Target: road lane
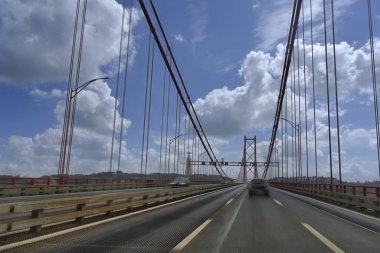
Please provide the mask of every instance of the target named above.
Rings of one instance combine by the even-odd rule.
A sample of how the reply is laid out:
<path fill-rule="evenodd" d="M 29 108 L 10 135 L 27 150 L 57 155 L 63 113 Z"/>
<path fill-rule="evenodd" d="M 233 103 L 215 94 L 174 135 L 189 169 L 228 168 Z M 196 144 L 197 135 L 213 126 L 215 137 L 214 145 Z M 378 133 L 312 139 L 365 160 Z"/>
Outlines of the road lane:
<path fill-rule="evenodd" d="M 240 190 L 242 186 L 228 188 L 161 208 L 124 219 L 116 221 L 64 235 L 63 236 L 16 248 L 8 251 L 9 252 L 72 252 L 167 252 L 187 236 L 219 209 Z"/>
<path fill-rule="evenodd" d="M 380 225 L 380 219 L 379 219 L 351 211 L 345 211 L 352 214 L 354 219 L 350 221 L 337 215 L 342 208 L 331 206 L 330 207 L 334 212 L 332 213 L 322 209 L 325 205 L 324 203 L 308 198 L 297 196 L 282 190 L 272 189 L 271 194 L 286 205 L 286 210 L 284 210 L 287 214 L 297 218 L 297 220 L 307 223 L 323 235 L 329 239 L 336 245 L 345 252 L 380 252 L 380 244 L 378 243 L 380 239 L 380 234 L 377 232 L 364 227 L 355 222 L 358 218 L 362 219 L 366 219 L 366 223 L 372 223 L 371 227 L 376 227 Z"/>
<path fill-rule="evenodd" d="M 183 252 L 380 252 L 380 234 L 331 214 L 294 196 L 287 192 L 271 188 L 269 197 L 262 195 L 256 195 L 249 199 L 247 192 L 236 198 L 231 204 L 221 209 L 206 228 L 185 247 Z M 375 227 L 378 218 L 367 218 Z"/>

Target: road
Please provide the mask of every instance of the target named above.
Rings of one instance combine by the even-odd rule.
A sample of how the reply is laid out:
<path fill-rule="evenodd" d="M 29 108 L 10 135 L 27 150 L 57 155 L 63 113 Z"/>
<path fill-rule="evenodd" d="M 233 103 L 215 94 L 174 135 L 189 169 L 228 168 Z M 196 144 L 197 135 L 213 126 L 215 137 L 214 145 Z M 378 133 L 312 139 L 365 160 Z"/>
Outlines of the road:
<path fill-rule="evenodd" d="M 258 195 L 249 198 L 247 192 L 233 199 L 230 203 L 216 213 L 209 224 L 188 244 L 181 251 L 186 252 L 380 252 L 380 220 L 375 218 L 364 215 L 315 200 L 276 189 L 271 188 L 269 197 Z"/>
<path fill-rule="evenodd" d="M 101 252 L 168 252 L 177 244 L 224 205 L 226 201 L 236 195 L 239 191 L 244 190 L 244 186 L 235 186 L 209 193 L 173 204 L 123 219 L 116 220 L 111 222 L 70 233 L 50 239 L 12 249 L 6 252 L 26 252 L 30 253 L 35 252 Z"/>
<path fill-rule="evenodd" d="M 12 249 L 6 252 L 148 252 L 264 252 L 380 252 L 380 220 L 369 216 L 277 189 L 271 188 L 269 197 L 259 193 L 250 199 L 244 186 L 237 186 L 206 194 L 132 216 L 49 239 Z"/>

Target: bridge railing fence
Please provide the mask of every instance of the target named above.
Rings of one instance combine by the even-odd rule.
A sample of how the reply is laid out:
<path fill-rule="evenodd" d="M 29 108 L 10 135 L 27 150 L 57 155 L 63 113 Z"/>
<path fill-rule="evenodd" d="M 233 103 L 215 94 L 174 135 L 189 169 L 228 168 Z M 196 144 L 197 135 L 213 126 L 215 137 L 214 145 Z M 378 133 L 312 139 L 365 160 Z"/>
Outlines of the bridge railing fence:
<path fill-rule="evenodd" d="M 317 190 L 322 191 L 327 191 L 339 193 L 343 193 L 349 195 L 362 196 L 367 197 L 375 197 L 380 198 L 380 185 L 373 185 L 351 184 L 329 184 L 319 183 L 315 184 L 305 183 L 287 183 L 275 182 L 271 182 L 271 184 L 281 186 L 285 186 L 303 189 Z"/>

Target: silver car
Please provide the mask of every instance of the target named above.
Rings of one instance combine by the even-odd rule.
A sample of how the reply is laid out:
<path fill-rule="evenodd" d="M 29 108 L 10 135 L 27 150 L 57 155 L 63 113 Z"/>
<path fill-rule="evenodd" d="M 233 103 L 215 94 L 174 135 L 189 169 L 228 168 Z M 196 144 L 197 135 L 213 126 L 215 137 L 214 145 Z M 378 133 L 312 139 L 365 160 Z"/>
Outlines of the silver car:
<path fill-rule="evenodd" d="M 171 183 L 170 181 L 170 186 L 173 187 L 184 187 L 189 186 L 189 179 L 185 177 L 177 177 L 179 178 L 175 178 Z"/>

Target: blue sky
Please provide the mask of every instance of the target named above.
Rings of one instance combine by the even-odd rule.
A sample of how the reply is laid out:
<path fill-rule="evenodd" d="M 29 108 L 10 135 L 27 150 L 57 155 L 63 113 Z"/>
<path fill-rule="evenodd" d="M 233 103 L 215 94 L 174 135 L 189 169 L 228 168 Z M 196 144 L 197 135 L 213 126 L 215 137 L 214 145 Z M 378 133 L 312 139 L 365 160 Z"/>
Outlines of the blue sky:
<path fill-rule="evenodd" d="M 247 0 L 238 2 L 224 1 L 184 1 L 166 0 L 155 3 L 180 68 L 201 120 L 219 158 L 236 161 L 241 160 L 243 136 L 258 136 L 258 160 L 264 160 L 268 147 L 282 65 L 283 44 L 286 40 L 288 25 L 292 4 L 290 0 L 272 1 Z M 63 104 L 65 95 L 75 8 L 75 1 L 49 1 L 45 4 L 40 1 L 4 1 L 0 14 L 0 113 L 2 121 L 0 125 L 0 174 L 6 174 L 35 176 L 55 173 L 57 169 Z M 343 174 L 343 180 L 372 180 L 378 178 L 375 144 L 374 124 L 367 42 L 368 36 L 366 4 L 361 0 L 335 1 L 337 51 L 338 55 L 338 87 L 340 97 Z M 71 169 L 73 173 L 88 173 L 108 170 L 111 135 L 117 59 L 122 6 L 114 0 L 89 1 L 81 76 L 81 83 L 98 76 L 109 76 L 110 80 L 93 84 L 78 97 L 77 129 L 74 136 L 73 157 Z M 139 164 L 148 36 L 147 25 L 138 5 L 134 0 L 132 43 L 132 60 L 129 67 L 125 120 L 128 130 L 122 144 L 122 171 L 135 171 Z M 323 61 L 324 53 L 322 30 L 322 1 L 313 1 L 316 64 L 318 136 L 321 140 L 318 146 L 318 160 L 320 164 L 320 175 L 328 176 L 328 154 L 326 134 L 326 110 Z M 160 120 L 160 108 L 163 74 L 163 63 L 156 53 L 153 98 L 150 161 L 150 171 L 156 171 L 159 148 Z M 379 28 L 380 4 L 373 0 L 373 17 L 376 41 L 376 59 L 380 58 Z M 305 40 L 307 56 L 310 52 L 309 25 L 309 1 L 305 1 Z M 308 91 L 309 147 L 314 145 L 312 141 L 312 102 L 308 75 Z M 337 164 L 334 158 L 334 175 L 337 176 Z M 310 58 L 306 57 L 308 70 L 310 66 Z M 328 54 L 331 60 L 331 44 Z M 336 142 L 332 143 L 336 154 Z M 328 38 L 331 43 L 331 30 Z M 49 15 L 39 15 L 43 12 Z"/>

